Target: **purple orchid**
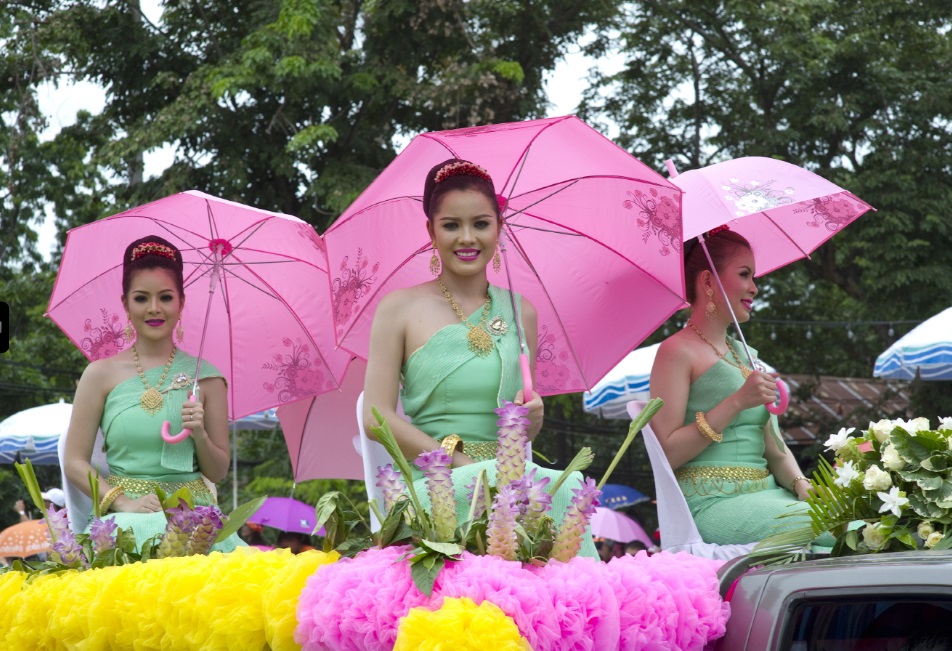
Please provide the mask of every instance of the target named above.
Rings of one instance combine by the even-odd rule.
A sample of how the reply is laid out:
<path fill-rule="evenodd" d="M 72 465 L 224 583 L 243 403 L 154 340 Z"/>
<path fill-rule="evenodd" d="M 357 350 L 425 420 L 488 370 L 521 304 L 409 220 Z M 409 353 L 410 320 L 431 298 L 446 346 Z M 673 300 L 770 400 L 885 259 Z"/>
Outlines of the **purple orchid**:
<path fill-rule="evenodd" d="M 563 518 L 562 524 L 555 538 L 551 557 L 566 563 L 577 555 L 580 550 L 584 533 L 591 517 L 594 513 L 597 499 L 601 492 L 592 478 L 586 478 L 581 487 L 573 490 L 574 495 L 572 501 Z"/>
<path fill-rule="evenodd" d="M 507 400 L 502 407 L 494 410 L 499 416 L 497 423 L 499 427 L 497 436 L 498 440 L 497 457 L 497 485 L 505 485 L 522 477 L 525 471 L 528 441 L 527 431 L 530 421 L 525 417 L 528 413 L 528 408 L 524 406 L 518 406 Z"/>

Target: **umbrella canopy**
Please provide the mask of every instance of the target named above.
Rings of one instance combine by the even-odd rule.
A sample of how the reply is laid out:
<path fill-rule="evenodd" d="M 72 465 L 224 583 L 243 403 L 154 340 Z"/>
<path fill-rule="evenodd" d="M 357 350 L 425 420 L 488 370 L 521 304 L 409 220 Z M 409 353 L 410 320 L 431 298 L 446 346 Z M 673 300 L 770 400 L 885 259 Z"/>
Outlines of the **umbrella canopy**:
<path fill-rule="evenodd" d="M 228 410 L 230 420 L 337 387 L 351 356 L 335 350 L 330 302 L 321 298 L 328 283 L 323 245 L 312 226 L 294 217 L 261 210 L 192 191 L 166 197 L 99 221 L 70 230 L 47 313 L 91 361 L 111 356 L 134 343 L 123 338 L 124 310 L 121 301 L 122 250 L 132 241 L 151 235 L 161 236 L 180 248 L 184 263 L 186 301 L 182 318 L 185 334 L 184 349 L 214 364 L 228 380 Z"/>
<path fill-rule="evenodd" d="M 58 441 L 67 431 L 71 417 L 72 405 L 61 401 L 57 403 L 31 408 L 18 412 L 0 422 L 0 463 L 12 463 L 19 452 L 22 460 L 30 459 L 34 465 L 53 465 L 59 463 L 57 449 Z"/>
<path fill-rule="evenodd" d="M 948 308 L 920 324 L 894 343 L 876 359 L 873 376 L 891 379 L 915 379 L 917 372 L 923 380 L 952 380 L 952 308 Z"/>
<path fill-rule="evenodd" d="M 597 414 L 603 418 L 629 420 L 630 416 L 627 411 L 627 402 L 634 400 L 646 401 L 650 399 L 649 390 L 650 375 L 660 343 L 634 350 L 598 382 L 592 390 L 583 394 L 583 407 L 587 412 Z M 774 372 L 774 368 L 759 358 L 758 360 L 767 372 Z"/>
<path fill-rule="evenodd" d="M 650 501 L 650 498 L 634 488 L 626 485 L 616 484 L 605 484 L 602 488 L 602 493 L 598 500 L 602 505 L 612 509 L 616 509 L 623 508 L 645 502 Z"/>
<path fill-rule="evenodd" d="M 637 521 L 621 512 L 605 507 L 600 506 L 596 508 L 591 520 L 591 528 L 593 536 L 626 543 L 635 540 L 639 540 L 649 547 L 653 545 L 652 540 Z"/>
<path fill-rule="evenodd" d="M 285 531 L 291 531 L 309 534 L 313 533 L 316 523 L 315 507 L 289 497 L 268 497 L 255 514 L 249 518 L 248 522 L 256 523 Z"/>
<path fill-rule="evenodd" d="M 364 479 L 362 459 L 355 448 L 354 440 L 359 434 L 356 410 L 357 398 L 363 390 L 366 364 L 363 360 L 356 359 L 350 365 L 339 390 L 289 403 L 278 408 L 277 413 L 290 455 L 295 482 L 311 479 Z"/>
<path fill-rule="evenodd" d="M 36 554 L 51 552 L 52 548 L 48 538 L 48 528 L 44 519 L 30 520 L 19 523 L 0 531 L 0 557 L 16 557 L 25 558 Z"/>
<path fill-rule="evenodd" d="M 835 184 L 801 167 L 775 159 L 762 157 L 742 157 L 672 175 L 672 182 L 683 190 L 683 231 L 685 241 L 724 224 L 745 237 L 753 246 L 757 275 L 762 275 L 807 256 L 837 232 L 872 208 L 867 203 Z"/>
<path fill-rule="evenodd" d="M 421 197 L 426 175 L 434 165 L 453 157 L 469 160 L 487 169 L 504 201 L 502 242 L 505 272 L 491 275 L 490 282 L 526 296 L 537 309 L 539 326 L 535 384 L 540 395 L 585 391 L 683 304 L 684 289 L 681 259 L 680 190 L 574 116 L 421 134 L 415 138 L 325 233 L 338 343 L 361 358 L 367 358 L 370 327 L 375 306 L 388 291 L 433 280 L 427 265 L 431 252 Z"/>

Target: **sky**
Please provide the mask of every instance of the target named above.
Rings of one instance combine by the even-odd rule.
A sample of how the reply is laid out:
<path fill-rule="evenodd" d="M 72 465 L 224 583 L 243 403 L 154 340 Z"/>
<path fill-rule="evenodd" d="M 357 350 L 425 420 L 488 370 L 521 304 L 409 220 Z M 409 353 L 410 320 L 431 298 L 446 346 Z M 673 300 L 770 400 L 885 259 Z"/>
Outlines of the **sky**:
<path fill-rule="evenodd" d="M 555 117 L 574 113 L 587 84 L 586 77 L 593 66 L 609 71 L 621 65 L 620 57 L 611 56 L 597 61 L 581 53 L 581 45 L 570 49 L 546 80 L 546 89 L 551 106 L 546 117 Z M 84 109 L 96 115 L 105 107 L 105 91 L 94 83 L 82 82 L 77 84 L 65 84 L 55 88 L 53 84 L 45 84 L 39 89 L 38 98 L 40 108 L 49 117 L 49 127 L 40 135 L 43 140 L 51 139 L 62 129 L 75 123 L 77 112 Z M 160 175 L 172 162 L 175 151 L 170 147 L 145 153 L 144 161 L 144 177 L 149 178 Z M 52 215 L 48 214 L 46 220 L 38 228 L 38 250 L 48 259 L 55 245 L 56 229 Z M 160 0 L 142 0 L 142 9 L 148 19 L 157 24 L 161 18 Z"/>

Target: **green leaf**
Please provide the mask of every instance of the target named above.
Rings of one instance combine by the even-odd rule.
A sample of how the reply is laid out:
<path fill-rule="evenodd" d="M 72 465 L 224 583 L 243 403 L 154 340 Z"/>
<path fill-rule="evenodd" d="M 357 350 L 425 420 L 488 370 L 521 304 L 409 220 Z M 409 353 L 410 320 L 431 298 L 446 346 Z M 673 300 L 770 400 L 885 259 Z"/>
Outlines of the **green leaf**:
<path fill-rule="evenodd" d="M 268 496 L 262 496 L 240 505 L 229 514 L 222 528 L 216 536 L 215 543 L 221 543 L 231 535 L 237 532 L 244 523 L 258 511 L 266 500 Z"/>
<path fill-rule="evenodd" d="M 576 455 L 563 472 L 559 476 L 556 482 L 549 488 L 548 492 L 554 496 L 562 485 L 569 477 L 574 472 L 580 472 L 588 468 L 594 460 L 594 455 L 591 449 L 587 447 L 583 447 Z"/>
<path fill-rule="evenodd" d="M 463 550 L 461 546 L 455 543 L 432 541 L 424 539 L 421 539 L 418 544 L 423 549 L 448 557 L 455 557 L 462 553 Z"/>
<path fill-rule="evenodd" d="M 435 581 L 440 571 L 445 566 L 445 558 L 438 555 L 422 555 L 426 558 L 419 559 L 424 562 L 416 562 L 419 557 L 415 558 L 411 568 L 411 575 L 415 585 L 419 591 L 428 597 L 432 596 L 432 592 Z M 429 559 L 433 559 L 431 563 Z"/>
<path fill-rule="evenodd" d="M 634 420 L 630 424 L 627 436 L 619 448 L 602 478 L 598 484 L 599 490 L 604 486 L 630 445 L 634 440 L 638 433 L 645 427 L 664 404 L 663 400 L 659 398 L 654 398 L 649 401 Z"/>

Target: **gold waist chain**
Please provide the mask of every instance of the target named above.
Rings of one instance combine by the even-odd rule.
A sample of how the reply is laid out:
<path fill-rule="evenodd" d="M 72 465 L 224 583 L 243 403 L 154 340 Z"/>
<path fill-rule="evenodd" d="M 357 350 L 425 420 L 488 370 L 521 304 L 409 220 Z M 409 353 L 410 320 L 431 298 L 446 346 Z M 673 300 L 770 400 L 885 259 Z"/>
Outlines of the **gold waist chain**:
<path fill-rule="evenodd" d="M 767 469 L 733 466 L 690 466 L 679 468 L 675 473 L 683 491 L 686 496 L 699 495 L 746 493 L 758 492 L 767 488 L 770 474 Z"/>
<path fill-rule="evenodd" d="M 477 442 L 463 441 L 463 452 L 475 461 L 483 461 L 492 460 L 496 459 L 498 443 L 495 441 L 487 441 Z"/>
<path fill-rule="evenodd" d="M 106 478 L 107 483 L 114 487 L 122 486 L 127 496 L 131 493 L 140 496 L 155 493 L 156 488 L 161 488 L 168 496 L 182 488 L 187 488 L 198 501 L 214 505 L 216 502 L 207 485 L 201 478 L 185 482 L 163 482 L 113 475 Z"/>

